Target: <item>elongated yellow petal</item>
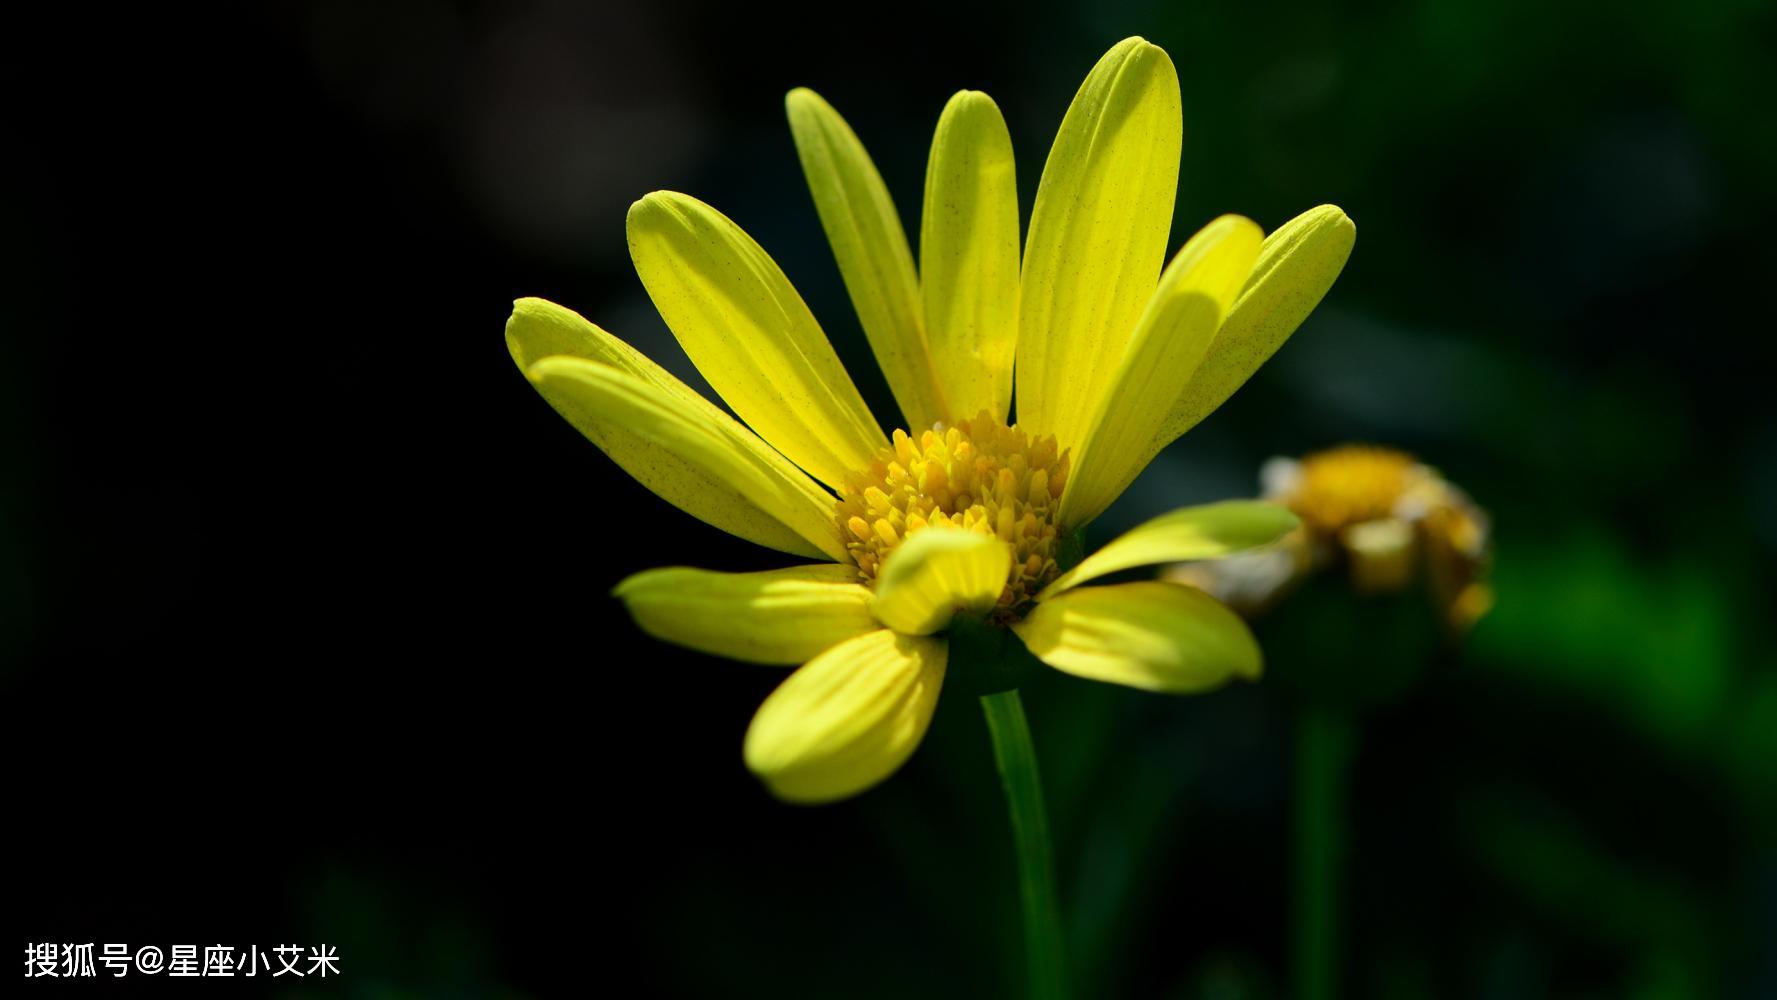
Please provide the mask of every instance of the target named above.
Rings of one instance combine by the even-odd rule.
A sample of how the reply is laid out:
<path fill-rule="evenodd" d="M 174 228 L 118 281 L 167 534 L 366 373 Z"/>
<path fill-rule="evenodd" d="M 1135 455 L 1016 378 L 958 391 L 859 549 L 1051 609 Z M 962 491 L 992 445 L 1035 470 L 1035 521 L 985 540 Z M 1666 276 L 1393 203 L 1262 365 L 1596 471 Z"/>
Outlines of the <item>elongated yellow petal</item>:
<path fill-rule="evenodd" d="M 986 94 L 965 90 L 951 97 L 939 120 L 928 162 L 920 245 L 920 272 L 926 332 L 936 372 L 954 420 L 971 418 L 985 409 L 1003 423 L 1009 415 L 1017 327 L 1019 275 L 1019 218 L 1011 140 L 999 109 Z"/>
<path fill-rule="evenodd" d="M 1164 258 L 1177 184 L 1182 128 L 1178 79 L 1167 53 L 1139 38 L 1129 38 L 1111 49 L 1090 72 L 1064 118 L 1040 181 L 1023 260 L 1016 376 L 1019 424 L 1035 434 L 1055 434 L 1064 448 L 1078 446 L 1123 354 L 1125 346 L 1155 286 Z"/>
<path fill-rule="evenodd" d="M 708 404 L 698 405 L 639 376 L 607 364 L 576 357 L 552 355 L 533 363 L 526 374 L 552 406 L 636 479 L 665 500 L 716 527 L 768 547 L 805 556 L 850 560 L 837 533 L 832 498 L 740 424 Z"/>
<path fill-rule="evenodd" d="M 1228 501 L 1178 509 L 1146 521 L 1110 542 L 1050 583 L 1037 597 L 1040 602 L 1093 579 L 1133 567 L 1183 561 L 1221 558 L 1272 544 L 1300 525 L 1296 516 L 1281 505 L 1259 501 Z"/>
<path fill-rule="evenodd" d="M 527 371 L 532 364 L 545 357 L 560 355 L 582 358 L 615 367 L 646 382 L 703 413 L 727 417 L 719 408 L 630 345 L 567 308 L 540 298 L 528 297 L 515 300 L 513 312 L 506 325 L 505 338 L 509 353 L 521 371 Z M 810 491 L 822 493 L 817 485 L 809 483 Z M 784 461 L 784 468 L 794 468 Z"/>
<path fill-rule="evenodd" d="M 1164 693 L 1195 693 L 1219 687 L 1233 677 L 1256 679 L 1262 670 L 1261 652 L 1245 623 L 1229 609 L 1194 588 L 1150 581 L 1073 590 L 1038 606 L 1013 629 L 1034 655 L 1056 669 L 1081 677 Z"/>
<path fill-rule="evenodd" d="M 1178 399 L 1156 438 L 1163 439 L 1155 451 L 1201 421 L 1231 396 L 1279 348 L 1315 308 L 1338 277 L 1355 243 L 1355 226 L 1339 207 L 1324 205 L 1304 213 L 1269 235 L 1241 294 L 1218 331 L 1207 355 Z"/>
<path fill-rule="evenodd" d="M 923 328 L 920 292 L 912 255 L 898 213 L 877 170 L 859 139 L 841 116 L 817 93 L 802 87 L 787 94 L 786 108 L 797 151 L 824 229 L 867 338 L 909 427 L 922 429 L 949 418 Z"/>
<path fill-rule="evenodd" d="M 654 192 L 633 205 L 627 218 L 631 258 L 655 305 L 695 365 L 736 414 L 781 453 L 820 481 L 838 487 L 846 473 L 862 468 L 887 441 L 800 295 L 761 247 L 725 216 L 692 197 L 670 192 Z"/>
<path fill-rule="evenodd" d="M 946 646 L 941 640 L 878 630 L 835 645 L 797 670 L 765 700 L 753 719 L 745 738 L 744 757 L 748 767 L 780 798 L 797 803 L 827 802 L 862 792 L 897 770 L 914 751 L 927 729 L 946 670 Z"/>
<path fill-rule="evenodd" d="M 708 653 L 749 662 L 790 665 L 799 664 L 845 640 L 880 628 L 868 609 L 873 595 L 859 583 L 855 568 L 842 565 L 822 564 L 751 573 L 728 573 L 681 567 L 654 569 L 628 577 L 613 590 L 642 629 L 657 638 Z"/>
<path fill-rule="evenodd" d="M 1223 216 L 1204 228 L 1183 246 L 1161 277 L 1160 284 L 1138 324 L 1087 435 L 1074 455 L 1075 465 L 1061 503 L 1060 521 L 1075 530 L 1105 510 L 1171 438 L 1155 443 L 1173 406 L 1208 350 L 1218 327 L 1251 271 L 1264 239 L 1259 227 L 1243 217 Z"/>
<path fill-rule="evenodd" d="M 992 608 L 1006 587 L 1011 564 L 1011 547 L 998 537 L 955 528 L 930 527 L 910 535 L 888 557 L 878 577 L 873 612 L 878 621 L 900 633 L 918 635 L 932 634 L 946 626 L 958 611 L 977 612 Z"/>

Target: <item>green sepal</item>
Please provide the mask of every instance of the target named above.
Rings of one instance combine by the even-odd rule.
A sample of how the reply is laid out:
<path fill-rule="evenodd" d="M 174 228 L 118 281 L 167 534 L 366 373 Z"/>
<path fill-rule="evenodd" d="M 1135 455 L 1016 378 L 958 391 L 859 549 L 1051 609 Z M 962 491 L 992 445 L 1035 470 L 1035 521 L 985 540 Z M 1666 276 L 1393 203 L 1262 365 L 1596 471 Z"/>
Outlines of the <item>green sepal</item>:
<path fill-rule="evenodd" d="M 1302 703 L 1326 710 L 1360 713 L 1394 703 L 1422 679 L 1429 669 L 1449 659 L 1436 616 L 1428 612 L 1424 595 L 1413 588 L 1384 594 L 1356 594 L 1342 578 L 1321 574 L 1311 578 L 1254 626 L 1266 656 L 1266 680 Z"/>
<path fill-rule="evenodd" d="M 1057 554 L 1057 564 L 1061 574 L 1070 571 L 1084 559 L 1084 527 L 1062 537 Z"/>
<path fill-rule="evenodd" d="M 1009 627 L 979 618 L 959 615 L 952 622 L 946 636 L 949 647 L 946 688 L 979 697 L 1016 689 L 1030 674 L 1033 667 L 1039 663 L 1017 638 Z"/>

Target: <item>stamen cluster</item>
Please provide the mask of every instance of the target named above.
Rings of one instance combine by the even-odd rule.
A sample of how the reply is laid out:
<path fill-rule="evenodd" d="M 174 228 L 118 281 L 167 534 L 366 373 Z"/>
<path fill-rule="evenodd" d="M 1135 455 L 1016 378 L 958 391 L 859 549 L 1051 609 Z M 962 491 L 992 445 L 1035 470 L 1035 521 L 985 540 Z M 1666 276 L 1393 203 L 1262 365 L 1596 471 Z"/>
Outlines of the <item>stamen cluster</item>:
<path fill-rule="evenodd" d="M 1287 499 L 1288 506 L 1318 535 L 1330 538 L 1349 526 L 1393 516 L 1416 476 L 1416 461 L 1410 456 L 1395 450 L 1363 445 L 1347 445 L 1304 457 L 1300 466 L 1300 480 Z"/>
<path fill-rule="evenodd" d="M 985 412 L 948 427 L 941 423 L 915 437 L 900 429 L 893 432 L 891 444 L 867 468 L 848 477 L 841 490 L 836 512 L 840 531 L 865 583 L 873 584 L 883 562 L 908 535 L 932 526 L 949 526 L 996 536 L 1013 547 L 1013 562 L 998 608 L 1008 612 L 1029 601 L 1056 573 L 1061 530 L 1054 520 L 1070 464 L 1053 435 L 1034 441 L 1024 431 L 1006 425 Z"/>

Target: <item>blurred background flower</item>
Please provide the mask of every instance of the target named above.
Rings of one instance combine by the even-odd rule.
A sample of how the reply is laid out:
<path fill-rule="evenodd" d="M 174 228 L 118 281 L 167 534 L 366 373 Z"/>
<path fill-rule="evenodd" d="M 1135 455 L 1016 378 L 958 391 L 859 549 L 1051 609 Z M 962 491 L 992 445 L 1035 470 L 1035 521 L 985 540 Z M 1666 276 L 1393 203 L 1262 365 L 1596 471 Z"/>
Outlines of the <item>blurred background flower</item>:
<path fill-rule="evenodd" d="M 511 374 L 489 334 L 521 293 L 586 308 L 699 390 L 615 241 L 628 202 L 659 185 L 721 205 L 772 253 L 823 321 L 873 410 L 891 412 L 782 130 L 782 94 L 808 84 L 844 108 L 904 207 L 919 192 L 933 118 L 958 86 L 990 91 L 1006 109 L 1019 175 L 1033 178 L 1081 73 L 1116 39 L 1138 32 L 1175 55 L 1186 123 L 1173 244 L 1224 210 L 1275 228 L 1304 205 L 1335 201 L 1365 228 L 1336 294 L 1250 384 L 1151 466 L 1087 542 L 1095 547 L 1157 509 L 1252 494 L 1255 462 L 1356 440 L 1386 442 L 1432 462 L 1492 518 L 1494 604 L 1455 654 L 1438 653 L 1369 716 L 1352 762 L 1344 980 L 1352 997 L 1773 996 L 1777 985 L 1777 416 L 1762 303 L 1777 212 L 1777 12 L 1767 0 L 1621 5 L 1470 1 L 1363 6 L 1104 3 L 899 7 L 398 0 L 218 9 L 69 6 L 21 14 L 7 35 L 0 273 L 0 644 L 11 759 L 36 780 L 15 824 L 28 839 L 10 907 L 17 939 L 339 943 L 345 985 L 369 995 L 556 995 L 619 969 L 657 995 L 996 995 L 1017 976 L 1013 872 L 974 706 L 938 706 L 924 752 L 891 784 L 813 817 L 769 803 L 737 760 L 746 718 L 778 676 L 658 647 L 589 649 L 583 636 L 621 619 L 602 595 L 633 566 L 667 562 L 767 569 L 761 553 L 694 525 L 600 464 L 539 461 L 579 442 Z M 1285 982 L 1290 739 L 1281 683 L 1174 702 L 1064 680 L 1024 691 L 1044 765 L 1077 971 L 1103 995 L 1269 997 Z M 1363 622 L 1337 620 L 1322 634 L 1329 649 L 1355 645 Z M 692 669 L 709 684 L 694 705 L 676 691 Z"/>
<path fill-rule="evenodd" d="M 1406 453 L 1376 446 L 1343 445 L 1298 459 L 1273 458 L 1261 468 L 1261 497 L 1286 507 L 1302 519 L 1302 527 L 1268 551 L 1212 562 L 1188 562 L 1172 565 L 1161 577 L 1200 588 L 1249 616 L 1263 614 L 1308 574 L 1316 571 L 1339 572 L 1358 594 L 1390 593 L 1422 584 L 1451 634 L 1464 634 L 1493 603 L 1492 590 L 1484 581 L 1489 557 L 1489 520 L 1463 491 Z"/>

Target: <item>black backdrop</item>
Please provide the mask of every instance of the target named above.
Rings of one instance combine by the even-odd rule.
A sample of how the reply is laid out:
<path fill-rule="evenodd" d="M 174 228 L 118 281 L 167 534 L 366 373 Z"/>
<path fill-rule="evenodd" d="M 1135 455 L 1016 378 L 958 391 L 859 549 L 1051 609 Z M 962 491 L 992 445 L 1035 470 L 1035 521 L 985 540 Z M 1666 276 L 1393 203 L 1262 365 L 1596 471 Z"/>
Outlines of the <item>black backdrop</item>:
<path fill-rule="evenodd" d="M 750 845 L 857 837 L 855 813 L 783 811 L 743 772 L 737 751 L 750 712 L 779 675 L 700 659 L 639 638 L 606 591 L 621 576 L 655 563 L 770 566 L 769 556 L 678 514 L 624 477 L 540 402 L 506 358 L 500 331 L 513 297 L 544 294 L 587 311 L 640 291 L 623 259 L 622 211 L 646 189 L 679 186 L 707 193 L 772 184 L 806 260 L 825 252 L 779 116 L 788 86 L 843 71 L 859 104 L 889 105 L 915 85 L 934 109 L 956 82 L 1004 74 L 1000 46 L 931 45 L 913 20 L 874 25 L 870 47 L 826 47 L 855 30 L 830 10 L 803 24 L 766 24 L 742 10 L 327 4 L 193 12 L 71 10 L 8 30 L 6 350 L 8 529 L 13 558 L 8 738 L 22 793 L 9 824 L 21 837 L 9 893 L 16 940 L 259 945 L 369 939 L 342 956 L 348 988 L 398 981 L 429 996 L 515 988 L 547 995 L 679 958 L 663 952 L 657 889 L 687 865 L 746 865 Z M 556 142 L 578 143 L 584 173 L 550 176 L 509 140 L 563 158 Z M 698 160 L 647 116 L 687 117 L 704 145 L 735 147 Z M 916 172 L 924 151 L 885 156 Z"/>

